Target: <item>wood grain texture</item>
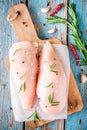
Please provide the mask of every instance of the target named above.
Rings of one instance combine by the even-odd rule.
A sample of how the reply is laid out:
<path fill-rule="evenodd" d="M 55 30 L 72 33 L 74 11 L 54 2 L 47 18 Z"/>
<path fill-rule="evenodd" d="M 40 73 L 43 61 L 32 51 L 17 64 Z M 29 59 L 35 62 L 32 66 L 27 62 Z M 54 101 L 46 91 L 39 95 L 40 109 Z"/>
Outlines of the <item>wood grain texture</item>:
<path fill-rule="evenodd" d="M 13 41 L 13 38 L 15 42 L 16 40 L 14 36 L 14 32 L 12 32 L 12 29 L 10 25 L 7 21 L 8 9 L 15 4 L 19 3 L 21 1 L 15 0 L 15 2 L 12 0 L 13 1 L 7 0 L 0 0 L 0 62 L 1 60 L 0 65 L 0 130 L 23 130 L 23 123 L 19 123 L 15 122 L 12 108 L 10 98 L 9 80 L 9 79 L 7 70 L 5 66 L 5 58 L 8 53 L 9 48 L 11 45 Z"/>
<path fill-rule="evenodd" d="M 61 120 L 57 120 L 56 129 L 57 130 L 64 130 L 64 120 L 62 118 Z"/>
<path fill-rule="evenodd" d="M 80 66 L 76 67 L 74 63 L 73 65 L 72 62 L 74 59 L 73 54 L 72 56 L 72 52 L 70 52 L 71 65 L 72 69 L 73 72 L 78 85 L 78 87 L 80 91 L 84 105 L 84 109 L 82 111 L 72 115 L 68 116 L 68 118 L 66 122 L 65 130 L 87 130 L 87 81 L 85 84 L 81 85 L 80 82 L 80 72 L 83 73 L 87 74 L 87 66 L 81 67 Z M 87 32 L 86 34 L 87 30 L 86 32 L 87 28 L 87 0 L 70 0 L 71 4 L 73 1 L 76 6 L 76 10 L 78 18 L 79 24 L 79 28 L 81 31 L 83 35 L 82 36 L 84 40 L 87 39 Z M 69 42 L 70 42 L 74 43 L 73 39 L 71 39 L 73 38 L 69 36 Z M 79 55 L 80 57 L 80 54 L 78 51 Z"/>
<path fill-rule="evenodd" d="M 37 130 L 37 128 L 33 128 L 29 127 L 28 123 L 25 123 L 25 130 Z"/>
<path fill-rule="evenodd" d="M 25 9 L 27 8 L 22 4 L 22 5 L 15 6 L 10 9 L 9 11 L 9 15 L 12 17 L 14 17 L 15 13 L 18 11 L 22 12 L 21 13 L 21 15 L 17 17 L 14 21 L 11 22 L 15 30 L 19 40 L 23 40 L 27 39 L 28 40 L 35 41 L 36 38 L 36 42 L 41 42 L 41 41 L 37 36 L 36 32 L 33 26 L 30 16 L 28 12 L 29 11 Z M 72 78 L 70 80 L 69 95 L 69 107 L 68 111 L 70 115 L 72 112 L 76 112 L 81 110 L 83 107 L 83 105 L 81 97 L 79 94 L 79 93 L 78 89 L 76 92 L 77 87 L 76 86 L 76 82 L 72 80 L 74 80 L 73 74 L 72 76 L 72 72 L 71 71 L 71 76 Z M 31 122 L 27 123 L 32 127 L 34 128 L 35 127 L 40 126 L 45 123 L 48 123 L 48 121 L 40 121 L 42 122 L 37 122 L 35 123 Z M 27 24 L 27 28 L 26 30 L 26 26 L 23 25 L 23 22 L 27 23 L 25 25 Z M 25 17 L 24 13 L 24 9 L 26 13 L 25 13 L 27 17 Z M 25 37 L 24 36 L 23 38 L 24 34 L 26 34 Z M 28 37 L 28 35 L 30 36 L 32 37 Z M 30 31 L 33 30 L 32 32 Z M 20 29 L 21 27 L 21 31 Z M 33 38 L 34 36 L 34 40 Z M 59 126 L 61 126 L 60 124 Z M 21 33 L 22 32 L 24 33 Z"/>
<path fill-rule="evenodd" d="M 70 80 L 69 80 L 70 87 L 69 87 L 69 93 L 68 93 L 68 104 L 70 104 L 68 105 L 68 115 L 72 114 L 73 113 L 80 111 L 83 109 L 83 102 L 82 101 L 81 95 L 79 94 L 79 90 L 76 88 L 77 84 L 76 84 L 76 81 L 74 80 L 74 77 L 72 71 L 70 72 Z M 71 81 L 71 80 L 73 80 Z M 73 81 L 73 82 L 72 82 Z"/>
<path fill-rule="evenodd" d="M 16 33 L 19 40 L 19 41 L 24 40 L 35 41 L 39 43 L 45 42 L 45 40 L 40 40 L 37 36 L 36 32 L 32 23 L 32 21 L 29 14 L 27 9 L 25 5 L 24 4 L 21 4 L 17 5 L 9 9 L 9 13 L 8 11 L 10 17 L 13 18 L 15 16 L 16 12 L 20 12 L 20 16 L 19 14 L 11 23 L 12 24 L 14 28 Z M 80 111 L 83 107 L 83 105 L 81 97 L 77 88 L 77 85 L 73 76 L 72 72 L 71 71 L 70 77 L 70 81 L 69 86 L 70 84 L 69 91 L 69 105 L 68 114 L 71 114 L 75 112 Z M 38 122 L 30 122 L 28 123 L 32 128 L 43 125 L 44 124 L 49 122 L 51 121 L 42 121 Z M 54 39 L 49 40 L 53 42 L 54 43 L 59 42 L 61 42 L 56 39 L 52 40 Z M 59 126 L 61 126 L 60 124 Z M 23 24 L 24 23 L 26 24 Z"/>
<path fill-rule="evenodd" d="M 11 28 L 9 24 L 6 19 L 7 15 L 7 10 L 12 6 L 18 3 L 20 3 L 20 0 L 4 0 L 2 1 L 0 0 L 0 60 L 2 61 L 0 65 L 0 130 L 23 130 L 23 123 L 17 123 L 14 121 L 13 114 L 10 102 L 10 94 L 8 81 L 9 81 L 7 72 L 4 64 L 4 60 L 8 52 L 8 50 L 12 43 L 16 42 L 17 40 L 17 39 L 14 32 Z M 42 12 L 38 11 L 41 7 L 45 7 L 47 3 L 47 1 L 45 0 L 38 0 L 38 4 L 36 0 L 28 0 L 28 3 L 27 2 L 27 0 L 22 0 L 28 4 L 32 18 L 39 37 L 43 39 L 49 38 L 52 37 L 57 37 L 65 43 L 66 43 L 66 36 L 67 28 L 63 25 L 59 24 L 57 25 L 58 31 L 54 34 L 47 34 L 47 30 L 48 30 L 54 25 L 47 25 L 45 19 L 47 17 L 46 14 L 42 14 L 40 13 Z M 68 117 L 66 124 L 66 130 L 87 130 L 87 88 L 87 84 L 81 85 L 80 87 L 79 79 L 80 67 L 75 67 L 75 65 L 72 65 L 72 61 L 71 60 L 71 64 L 73 72 L 81 93 L 85 107 L 84 108 L 81 112 L 75 114 Z M 81 1 L 76 0 L 72 0 L 70 1 L 76 3 L 77 9 L 77 11 L 79 15 L 80 27 L 81 29 L 84 33 L 83 38 L 86 38 L 87 40 L 87 29 L 86 31 L 87 25 L 87 0 L 79 0 Z M 45 126 L 47 130 L 60 130 L 62 129 L 58 129 L 57 124 L 59 124 L 55 121 L 49 124 L 42 127 L 43 130 Z M 54 6 L 58 3 L 62 2 L 62 0 L 54 0 L 50 0 L 51 7 L 54 8 Z M 68 8 L 67 7 L 67 3 L 66 5 L 64 9 L 60 10 L 62 11 L 57 15 L 60 15 L 62 17 L 67 17 L 65 8 Z M 27 129 L 32 130 L 32 128 L 28 127 L 27 128 L 26 124 L 24 129 Z M 70 58 L 72 59 L 74 58 L 70 51 Z M 69 37 L 69 41 L 71 41 L 73 42 L 72 38 Z M 68 0 L 63 0 L 66 4 Z M 36 128 L 39 130 L 41 130 L 41 127 Z M 85 71 L 87 68 L 84 68 L 84 73 Z M 38 15 L 39 17 L 39 18 L 37 17 Z"/>

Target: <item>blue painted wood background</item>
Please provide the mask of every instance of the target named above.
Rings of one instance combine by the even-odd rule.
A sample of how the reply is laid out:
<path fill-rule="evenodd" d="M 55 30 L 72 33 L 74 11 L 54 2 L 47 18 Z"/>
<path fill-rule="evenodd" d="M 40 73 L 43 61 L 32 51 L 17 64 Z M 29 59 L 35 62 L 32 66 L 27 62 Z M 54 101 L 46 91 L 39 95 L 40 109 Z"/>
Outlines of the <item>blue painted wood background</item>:
<path fill-rule="evenodd" d="M 21 2 L 21 0 L 4 0 L 0 0 L 0 62 L 1 60 L 0 65 L 0 130 L 32 130 L 32 129 L 22 123 L 18 123 L 14 121 L 14 118 L 10 100 L 9 80 L 8 72 L 7 72 L 5 64 L 5 57 L 7 56 L 8 52 L 9 49 L 12 44 L 13 43 L 17 41 L 17 39 L 13 30 L 11 26 L 7 20 L 8 10 L 10 7 Z M 40 8 L 45 7 L 46 7 L 48 1 L 50 1 L 50 4 L 52 9 L 54 8 L 56 4 L 63 2 L 65 3 L 65 7 L 58 13 L 59 16 L 68 18 L 67 17 L 67 10 L 66 12 L 68 0 L 26 0 L 22 0 L 24 2 L 28 5 L 30 12 L 31 15 L 36 29 L 39 37 L 43 39 L 52 37 L 56 37 L 61 40 L 64 42 L 62 43 L 67 43 L 67 27 L 61 24 L 56 24 L 56 26 L 58 30 L 55 34 L 48 34 L 47 31 L 54 25 L 49 25 L 46 23 L 46 19 L 47 15 L 40 12 Z M 65 123 L 65 130 L 87 130 L 87 83 L 83 84 L 85 85 L 80 85 L 79 78 L 79 74 L 80 76 L 81 69 L 83 69 L 84 73 L 87 73 L 87 67 L 76 67 L 75 64 L 72 64 L 72 60 L 73 62 L 74 58 L 71 52 L 70 51 L 71 66 L 80 91 L 84 104 L 84 108 L 82 111 L 72 115 L 68 116 L 68 117 Z M 76 9 L 79 20 L 80 30 L 82 31 L 84 40 L 87 40 L 87 0 L 71 0 L 68 2 L 72 3 L 73 1 L 76 5 Z M 64 128 L 58 129 L 58 121 L 55 121 L 51 123 L 42 127 L 38 127 L 37 130 L 64 130 Z M 72 37 L 69 36 L 68 39 L 68 43 L 73 42 Z"/>

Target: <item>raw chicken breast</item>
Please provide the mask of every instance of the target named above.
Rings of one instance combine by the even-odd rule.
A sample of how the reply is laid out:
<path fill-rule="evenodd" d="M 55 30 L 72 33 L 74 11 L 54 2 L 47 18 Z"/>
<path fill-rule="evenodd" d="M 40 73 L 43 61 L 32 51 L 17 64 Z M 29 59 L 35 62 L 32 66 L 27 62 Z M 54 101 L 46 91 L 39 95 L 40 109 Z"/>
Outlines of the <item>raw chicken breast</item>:
<path fill-rule="evenodd" d="M 36 78 L 38 69 L 37 68 L 37 60 L 36 56 L 37 48 L 35 44 L 25 41 L 21 42 L 15 44 L 11 47 L 9 52 L 10 66 L 10 75 L 14 86 L 17 91 L 19 97 L 22 105 L 24 109 L 27 109 L 32 107 L 33 105 L 34 100 L 35 96 L 36 86 Z"/>
<path fill-rule="evenodd" d="M 48 41 L 44 46 L 41 53 L 40 60 L 40 67 L 38 80 L 37 87 L 37 95 L 39 99 L 40 97 L 40 106 L 43 111 L 48 114 L 55 114 L 59 112 L 65 107 L 67 94 L 66 91 L 66 77 L 64 69 L 62 64 L 60 60 L 57 56 L 53 48 L 52 47 L 52 46 Z"/>

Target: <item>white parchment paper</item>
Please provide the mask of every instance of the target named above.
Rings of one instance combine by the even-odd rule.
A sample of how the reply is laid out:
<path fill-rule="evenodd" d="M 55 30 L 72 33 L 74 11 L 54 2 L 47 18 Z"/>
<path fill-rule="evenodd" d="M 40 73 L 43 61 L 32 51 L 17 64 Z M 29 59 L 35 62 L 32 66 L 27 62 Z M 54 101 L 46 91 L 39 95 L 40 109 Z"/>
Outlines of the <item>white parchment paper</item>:
<path fill-rule="evenodd" d="M 29 116 L 36 110 L 40 118 L 40 120 L 49 120 L 62 119 L 66 119 L 67 117 L 67 108 L 68 104 L 67 106 L 68 102 L 67 103 L 68 99 L 68 92 L 69 82 L 70 66 L 69 57 L 68 50 L 66 45 L 58 44 L 54 44 L 53 47 L 56 53 L 60 59 L 63 65 L 67 79 L 66 90 L 66 104 L 63 110 L 57 114 L 51 115 L 49 115 L 43 112 L 40 107 L 39 103 L 39 99 L 38 101 L 37 97 L 34 105 L 32 109 L 26 110 L 23 109 L 19 98 L 15 88 L 15 83 L 12 81 L 14 81 L 11 72 L 10 75 L 10 84 L 11 96 L 12 106 L 14 114 L 15 120 L 20 122 L 21 121 L 27 121 L 32 120 L 32 118 L 28 119 Z"/>

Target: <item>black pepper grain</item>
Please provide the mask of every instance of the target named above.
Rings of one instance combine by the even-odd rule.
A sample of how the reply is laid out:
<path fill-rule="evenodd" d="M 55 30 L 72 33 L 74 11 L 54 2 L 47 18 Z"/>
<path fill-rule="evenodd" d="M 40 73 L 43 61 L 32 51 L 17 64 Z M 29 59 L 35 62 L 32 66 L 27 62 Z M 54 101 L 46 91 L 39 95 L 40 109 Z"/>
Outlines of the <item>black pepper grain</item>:
<path fill-rule="evenodd" d="M 16 60 L 12 59 L 12 63 L 13 62 Z"/>
<path fill-rule="evenodd" d="M 24 61 L 21 62 L 24 63 Z"/>
<path fill-rule="evenodd" d="M 54 88 L 54 86 L 51 87 Z"/>
<path fill-rule="evenodd" d="M 52 59 L 55 60 L 56 60 L 56 58 Z"/>
<path fill-rule="evenodd" d="M 26 24 L 26 22 L 23 22 L 23 24 Z"/>

